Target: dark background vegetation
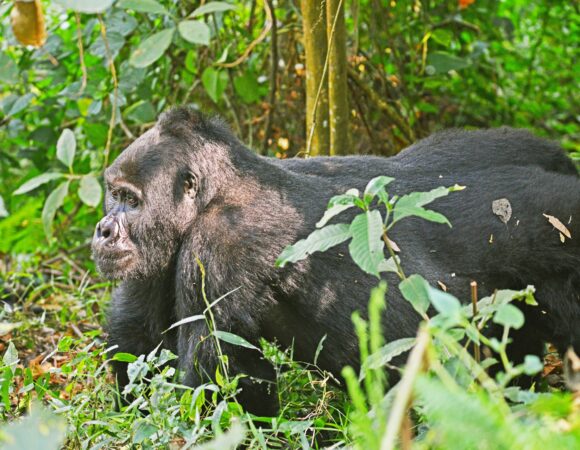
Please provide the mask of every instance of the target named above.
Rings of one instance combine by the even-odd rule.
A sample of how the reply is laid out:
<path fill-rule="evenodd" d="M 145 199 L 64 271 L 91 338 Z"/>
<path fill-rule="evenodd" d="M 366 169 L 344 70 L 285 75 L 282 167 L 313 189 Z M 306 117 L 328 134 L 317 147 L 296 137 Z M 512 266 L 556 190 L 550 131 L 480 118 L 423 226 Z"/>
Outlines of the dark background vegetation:
<path fill-rule="evenodd" d="M 10 15 L 16 4 L 11 1 L 0 2 L 0 292 L 5 305 L 0 324 L 0 351 L 4 356 L 1 416 L 10 421 L 27 410 L 32 398 L 44 399 L 69 420 L 68 447 L 89 448 L 99 442 L 107 448 L 131 441 L 148 448 L 152 431 L 137 409 L 115 416 L 110 407 L 113 396 L 98 348 L 102 313 L 111 286 L 98 280 L 87 246 L 100 213 L 102 171 L 133 139 L 152 126 L 159 114 L 172 106 L 190 104 L 208 114 L 220 114 L 245 143 L 259 153 L 279 158 L 333 152 L 332 147 L 309 142 L 310 130 L 307 126 L 307 96 L 312 100 L 317 92 L 307 88 L 306 73 L 324 72 L 325 58 L 318 59 L 315 67 L 306 67 L 303 19 L 326 26 L 324 14 L 312 15 L 307 1 L 235 0 L 216 2 L 177 0 L 119 0 L 100 13 L 91 12 L 91 1 L 38 1 L 19 7 L 32 22 L 12 26 Z M 415 140 L 445 127 L 521 126 L 560 142 L 573 158 L 580 158 L 578 51 L 580 43 L 580 13 L 578 3 L 561 1 L 494 0 L 353 0 L 344 2 L 344 28 L 337 27 L 331 37 L 345 43 L 344 70 L 347 142 L 338 153 L 393 155 Z M 271 435 L 254 434 L 254 441 L 283 446 L 317 445 L 313 436 L 328 427 L 349 443 L 349 401 L 305 370 L 296 368 L 296 377 L 288 381 L 287 408 L 281 416 L 287 427 L 269 424 Z M 220 432 L 211 415 L 196 418 L 193 412 L 173 416 L 159 403 L 153 423 L 177 447 L 196 440 L 184 424 L 190 419 L 203 439 Z M 560 362 L 554 359 L 544 367 L 544 376 L 558 374 Z M 24 46 L 20 33 L 35 43 L 41 46 Z M 37 176 L 38 187 L 21 186 Z M 34 25 L 45 22 L 46 37 Z M 496 418 L 509 421 L 504 410 Z M 325 108 L 324 97 L 316 107 Z"/>

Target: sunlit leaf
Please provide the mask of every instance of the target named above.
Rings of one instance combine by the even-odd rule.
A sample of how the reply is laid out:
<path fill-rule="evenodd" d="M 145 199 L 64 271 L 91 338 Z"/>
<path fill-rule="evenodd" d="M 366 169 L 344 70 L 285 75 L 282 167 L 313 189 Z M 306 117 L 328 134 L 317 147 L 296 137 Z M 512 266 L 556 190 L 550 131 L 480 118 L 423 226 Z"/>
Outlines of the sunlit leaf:
<path fill-rule="evenodd" d="M 130 61 L 131 65 L 140 68 L 146 67 L 152 64 L 160 58 L 171 44 L 175 30 L 174 28 L 169 28 L 156 33 L 143 41 L 130 57 Z"/>
<path fill-rule="evenodd" d="M 521 328 L 524 324 L 524 315 L 520 309 L 513 305 L 508 303 L 501 306 L 497 311 L 493 317 L 493 322 L 500 324 L 504 326 L 509 327 L 516 329 Z"/>
<path fill-rule="evenodd" d="M 148 13 L 169 15 L 169 11 L 162 5 L 158 2 L 154 0 L 120 0 L 116 6 L 120 8 L 129 9 L 134 11 Z"/>
<path fill-rule="evenodd" d="M 182 21 L 178 24 L 178 29 L 181 36 L 186 40 L 191 43 L 204 45 L 209 45 L 210 39 L 210 30 L 208 26 L 202 21 L 197 21 L 188 20 Z"/>
<path fill-rule="evenodd" d="M 76 139 L 73 132 L 69 129 L 64 129 L 62 133 L 57 142 L 57 151 L 56 156 L 63 164 L 69 168 L 71 168 L 73 163 L 76 151 Z"/>
<path fill-rule="evenodd" d="M 0 218 L 5 217 L 6 217 L 10 214 L 9 213 L 6 208 L 4 200 L 0 194 Z"/>
<path fill-rule="evenodd" d="M 66 8 L 69 8 L 75 11 L 85 13 L 99 13 L 103 12 L 109 8 L 113 4 L 115 0 L 55 0 L 55 2 Z"/>
<path fill-rule="evenodd" d="M 352 240 L 349 246 L 349 252 L 354 262 L 364 271 L 375 276 L 379 277 L 379 265 L 384 258 L 383 250 L 384 248 L 384 243 L 382 239 L 383 227 L 382 217 L 378 210 L 371 210 L 357 216 L 352 222 L 350 228 L 352 235 Z"/>
<path fill-rule="evenodd" d="M 224 2 L 220 2 L 216 1 L 217 2 L 209 2 L 199 7 L 193 11 L 190 17 L 195 17 L 211 13 L 222 12 L 235 9 L 234 6 Z"/>
<path fill-rule="evenodd" d="M 346 224 L 336 224 L 327 226 L 312 233 L 305 239 L 299 241 L 292 245 L 286 247 L 276 261 L 276 267 L 284 267 L 288 262 L 293 263 L 304 259 L 309 255 L 315 252 L 319 252 L 324 251 L 345 241 L 351 237 L 350 225 Z"/>
<path fill-rule="evenodd" d="M 45 202 L 42 214 L 42 220 L 46 237 L 52 237 L 52 225 L 56 212 L 64 202 L 68 192 L 70 181 L 67 180 L 62 183 L 54 190 L 50 193 Z"/>
<path fill-rule="evenodd" d="M 80 183 L 78 193 L 81 200 L 87 205 L 91 207 L 96 207 L 100 204 L 102 193 L 102 189 L 100 184 L 94 175 L 90 174 L 82 177 Z"/>
<path fill-rule="evenodd" d="M 13 195 L 20 195 L 30 191 L 40 186 L 41 185 L 53 180 L 61 178 L 65 175 L 61 173 L 55 173 L 47 172 L 31 179 L 26 182 L 22 185 L 15 191 L 14 191 Z"/>

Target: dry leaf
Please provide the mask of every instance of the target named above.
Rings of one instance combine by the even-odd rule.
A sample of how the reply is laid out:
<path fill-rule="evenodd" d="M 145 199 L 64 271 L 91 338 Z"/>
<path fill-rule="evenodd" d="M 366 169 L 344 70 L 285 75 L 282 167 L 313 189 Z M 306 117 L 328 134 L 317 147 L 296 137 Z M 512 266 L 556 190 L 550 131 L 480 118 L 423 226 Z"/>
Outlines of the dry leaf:
<path fill-rule="evenodd" d="M 560 232 L 561 234 L 569 239 L 571 239 L 571 234 L 570 232 L 562 222 L 557 218 L 553 216 L 545 214 L 542 215 L 547 218 L 550 224 Z M 563 239 L 562 242 L 564 242 Z"/>
<path fill-rule="evenodd" d="M 393 241 L 387 237 L 387 240 L 389 245 L 393 251 L 398 253 L 399 252 L 401 251 L 397 244 Z"/>
<path fill-rule="evenodd" d="M 45 22 L 40 0 L 23 1 L 15 1 L 11 14 L 12 27 L 14 35 L 21 44 L 39 47 L 43 45 L 46 40 Z"/>
<path fill-rule="evenodd" d="M 507 198 L 503 198 L 492 201 L 492 209 L 493 213 L 499 217 L 502 222 L 506 224 L 510 219 L 512 215 L 512 208 L 510 203 Z"/>
<path fill-rule="evenodd" d="M 569 348 L 565 356 L 564 365 L 564 377 L 567 385 L 570 389 L 575 391 L 580 392 L 580 359 L 573 349 Z"/>
<path fill-rule="evenodd" d="M 444 292 L 447 292 L 447 287 L 443 282 L 439 281 L 437 281 L 437 283 L 441 288 Z"/>

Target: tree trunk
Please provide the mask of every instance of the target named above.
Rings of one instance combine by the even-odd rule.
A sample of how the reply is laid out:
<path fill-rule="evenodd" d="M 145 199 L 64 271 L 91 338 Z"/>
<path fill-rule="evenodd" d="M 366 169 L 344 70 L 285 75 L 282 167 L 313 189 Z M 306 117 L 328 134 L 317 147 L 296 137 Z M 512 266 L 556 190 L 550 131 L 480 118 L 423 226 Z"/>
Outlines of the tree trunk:
<path fill-rule="evenodd" d="M 306 140 L 307 144 L 306 155 L 321 155 L 328 154 L 330 145 L 329 126 L 328 95 L 327 78 L 323 77 L 327 48 L 327 38 L 325 13 L 323 0 L 301 0 L 301 7 L 303 19 L 303 31 L 306 62 Z"/>
<path fill-rule="evenodd" d="M 329 56 L 328 79 L 329 116 L 330 150 L 330 155 L 344 155 L 349 153 L 350 148 L 348 135 L 349 115 L 347 81 L 346 36 L 344 13 L 344 0 L 326 0 L 327 36 Z"/>

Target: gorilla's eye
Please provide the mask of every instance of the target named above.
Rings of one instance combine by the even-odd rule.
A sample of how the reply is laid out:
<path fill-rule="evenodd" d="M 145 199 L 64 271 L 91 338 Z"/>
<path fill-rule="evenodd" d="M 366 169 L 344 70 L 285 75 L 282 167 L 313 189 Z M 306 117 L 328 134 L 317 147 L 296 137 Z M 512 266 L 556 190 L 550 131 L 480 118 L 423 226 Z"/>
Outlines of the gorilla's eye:
<path fill-rule="evenodd" d="M 119 199 L 119 190 L 114 188 L 110 188 L 110 195 L 113 200 L 118 201 Z"/>
<path fill-rule="evenodd" d="M 135 194 L 131 193 L 132 192 L 127 192 L 125 196 L 125 198 L 126 202 L 129 206 L 134 208 L 138 206 L 139 202 L 139 201 Z"/>

